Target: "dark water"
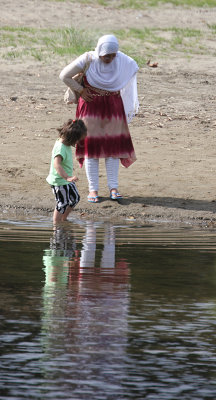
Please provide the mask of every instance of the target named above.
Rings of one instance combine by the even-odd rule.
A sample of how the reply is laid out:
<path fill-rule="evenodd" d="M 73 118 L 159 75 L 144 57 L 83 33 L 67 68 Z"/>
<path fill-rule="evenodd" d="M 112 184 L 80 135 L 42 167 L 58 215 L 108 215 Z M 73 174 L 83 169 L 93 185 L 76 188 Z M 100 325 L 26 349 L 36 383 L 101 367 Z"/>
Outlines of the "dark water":
<path fill-rule="evenodd" d="M 12 399 L 123 400 L 128 399 L 169 400 L 216 399 L 216 232 L 158 229 L 148 226 L 143 227 L 115 226 L 105 223 L 71 223 L 54 231 L 49 223 L 33 221 L 28 223 L 0 223 L 1 297 L 1 355 L 0 400 Z"/>

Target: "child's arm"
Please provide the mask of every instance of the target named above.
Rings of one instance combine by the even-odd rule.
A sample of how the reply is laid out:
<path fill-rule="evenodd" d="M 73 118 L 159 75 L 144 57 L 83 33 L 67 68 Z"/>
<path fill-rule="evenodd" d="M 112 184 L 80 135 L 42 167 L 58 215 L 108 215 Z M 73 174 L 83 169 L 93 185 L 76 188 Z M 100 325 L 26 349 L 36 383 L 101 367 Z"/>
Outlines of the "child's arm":
<path fill-rule="evenodd" d="M 62 163 L 62 159 L 61 155 L 59 155 L 54 158 L 54 167 L 59 175 L 64 179 L 69 182 L 74 182 L 78 180 L 79 179 L 75 176 L 72 177 L 67 175 L 67 174 L 63 168 L 61 164 Z"/>

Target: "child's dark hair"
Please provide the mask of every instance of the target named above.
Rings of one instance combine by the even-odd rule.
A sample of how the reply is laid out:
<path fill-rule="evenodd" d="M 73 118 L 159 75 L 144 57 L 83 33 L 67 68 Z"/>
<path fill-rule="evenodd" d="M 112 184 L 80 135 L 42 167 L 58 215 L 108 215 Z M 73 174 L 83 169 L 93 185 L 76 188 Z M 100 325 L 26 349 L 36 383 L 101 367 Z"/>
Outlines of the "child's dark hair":
<path fill-rule="evenodd" d="M 63 143 L 68 146 L 74 146 L 75 144 L 86 136 L 87 130 L 86 126 L 83 121 L 79 119 L 75 120 L 70 119 L 65 123 L 64 123 L 63 127 L 57 129 L 59 133 L 59 137 L 63 139 Z"/>

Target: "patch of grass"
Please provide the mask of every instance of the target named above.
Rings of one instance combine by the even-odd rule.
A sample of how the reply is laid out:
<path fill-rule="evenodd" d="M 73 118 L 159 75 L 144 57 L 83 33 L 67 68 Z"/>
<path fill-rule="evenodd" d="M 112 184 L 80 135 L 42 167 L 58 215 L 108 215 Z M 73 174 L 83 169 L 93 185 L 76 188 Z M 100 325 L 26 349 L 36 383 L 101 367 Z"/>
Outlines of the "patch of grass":
<path fill-rule="evenodd" d="M 7 51 L 7 53 L 3 55 L 3 58 L 10 59 L 20 58 L 20 53 L 18 51 L 12 50 L 11 51 Z"/>
<path fill-rule="evenodd" d="M 28 54 L 32 57 L 38 61 L 43 61 L 44 57 L 43 53 L 39 50 L 36 49 L 32 49 L 30 50 L 25 54 L 29 55 Z"/>
<path fill-rule="evenodd" d="M 61 55 L 65 54 L 73 54 L 77 55 L 94 48 L 96 39 L 95 40 L 95 35 L 87 33 L 81 30 L 77 32 L 77 29 L 69 28 L 64 29 L 58 29 L 55 31 L 53 33 L 50 44 L 53 49 L 55 53 L 59 54 L 60 51 Z"/>
<path fill-rule="evenodd" d="M 179 28 L 173 27 L 171 28 L 163 29 L 164 32 L 168 32 L 172 34 L 171 38 L 169 42 L 170 46 L 172 49 L 176 49 L 182 46 L 183 51 L 191 50 L 193 49 L 196 53 L 196 48 L 199 44 L 199 39 L 201 38 L 202 34 L 200 30 L 191 29 L 187 28 Z"/>
<path fill-rule="evenodd" d="M 59 29 L 36 29 L 24 28 L 4 27 L 0 29 L 0 55 L 4 58 L 15 58 L 32 57 L 39 61 L 46 61 L 53 57 L 63 57 L 67 60 L 90 50 L 94 49 L 98 38 L 103 33 L 96 31 L 87 32 L 82 30 L 78 31 L 73 28 Z M 185 56 L 195 53 L 207 54 L 207 50 L 203 45 L 202 40 L 205 34 L 214 39 L 214 34 L 216 31 L 216 25 L 211 25 L 208 33 L 193 29 L 172 27 L 164 29 L 158 28 L 146 28 L 140 29 L 134 28 L 117 30 L 113 32 L 118 38 L 120 43 L 120 49 L 136 60 L 139 66 L 143 66 L 149 58 L 156 57 L 158 58 L 170 56 L 173 51 L 184 53 Z"/>
<path fill-rule="evenodd" d="M 216 33 L 216 24 L 210 24 L 212 25 L 208 24 L 209 29 L 210 29 L 214 32 L 212 33 Z"/>
<path fill-rule="evenodd" d="M 69 0 L 74 3 L 87 4 L 100 5 L 105 7 L 107 6 L 117 8 L 125 8 L 140 9 L 144 9 L 147 7 L 154 7 L 158 6 L 162 4 L 172 4 L 176 6 L 180 6 L 201 7 L 216 7 L 215 0 Z M 48 1 L 62 2 L 69 1 L 67 0 L 50 0 Z"/>
<path fill-rule="evenodd" d="M 36 31 L 36 29 L 35 28 L 23 27 L 16 27 L 8 26 L 4 26 L 0 28 L 2 31 L 15 32 L 25 32 L 34 34 Z"/>
<path fill-rule="evenodd" d="M 180 35 L 182 37 L 195 37 L 197 38 L 201 36 L 202 34 L 200 30 L 193 29 L 187 28 L 182 28 L 170 27 L 172 28 L 162 29 L 165 30 L 170 31 L 175 33 L 176 34 Z"/>
<path fill-rule="evenodd" d="M 109 4 L 113 2 L 113 0 L 109 1 L 111 0 L 70 0 L 73 3 L 87 4 L 85 5 L 91 4 L 105 6 L 105 7 L 110 5 Z M 51 1 L 58 2 L 65 2 L 69 0 L 48 0 L 51 2 Z"/>
<path fill-rule="evenodd" d="M 137 60 L 140 59 L 141 64 L 148 58 L 150 58 L 156 54 L 160 56 L 168 55 L 172 50 L 185 53 L 200 53 L 200 39 L 202 35 L 201 31 L 187 28 L 183 29 L 172 27 L 171 28 L 161 29 L 154 28 L 134 29 L 122 29 L 114 32 L 121 41 L 124 49 L 126 48 L 128 54 Z"/>
<path fill-rule="evenodd" d="M 0 40 L 0 47 L 15 47 L 16 45 L 16 40 L 13 34 L 7 33 L 3 33 L 5 32 L 1 33 Z"/>
<path fill-rule="evenodd" d="M 200 53 L 200 39 L 202 36 L 202 34 L 200 30 L 191 29 L 187 28 L 170 28 L 172 29 L 167 30 L 173 34 L 170 43 L 171 48 L 177 50 L 181 47 L 183 52 L 190 53 Z"/>
<path fill-rule="evenodd" d="M 157 44 L 159 45 L 165 42 L 167 40 L 160 36 L 155 28 L 143 28 L 145 29 L 129 28 L 131 29 L 127 29 L 115 30 L 114 34 L 118 37 L 119 40 L 126 41 L 132 41 L 133 42 L 135 47 L 139 44 L 143 46 L 147 43 Z"/>
<path fill-rule="evenodd" d="M 19 28 L 9 27 L 8 26 L 0 28 L 1 37 L 0 47 L 3 58 L 21 58 L 25 56 L 30 56 L 41 61 L 46 59 L 48 55 L 53 54 L 62 56 L 69 55 L 78 55 L 95 47 L 96 38 L 91 34 L 87 34 L 83 31 L 78 31 L 72 28 L 62 29 L 31 29 L 23 27 Z M 18 51 L 14 51 L 16 47 Z M 10 50 L 6 51 L 8 47 Z"/>
<path fill-rule="evenodd" d="M 147 51 L 143 54 L 141 54 L 137 51 L 131 46 L 129 45 L 123 45 L 121 49 L 124 53 L 133 58 L 137 63 L 139 67 L 144 67 L 142 66 L 146 65 L 147 61 L 152 58 L 152 53 L 151 51 Z"/>
<path fill-rule="evenodd" d="M 142 9 L 147 7 L 145 6 L 155 6 L 153 7 L 163 4 L 172 4 L 176 6 L 180 6 L 201 7 L 216 7 L 215 0 L 168 0 L 170 1 L 164 0 L 135 0 L 120 0 L 119 3 L 119 7 L 125 8 L 129 8 Z"/>

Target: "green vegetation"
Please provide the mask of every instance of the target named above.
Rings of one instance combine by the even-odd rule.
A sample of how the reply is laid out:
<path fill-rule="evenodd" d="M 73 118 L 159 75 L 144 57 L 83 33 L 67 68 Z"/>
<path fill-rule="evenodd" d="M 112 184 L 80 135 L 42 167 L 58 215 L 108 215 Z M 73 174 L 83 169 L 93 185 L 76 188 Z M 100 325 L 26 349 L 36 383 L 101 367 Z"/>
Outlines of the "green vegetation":
<path fill-rule="evenodd" d="M 129 8 L 133 8 L 142 9 L 147 7 L 148 6 L 156 6 L 167 3 L 172 4 L 176 6 L 180 6 L 201 7 L 216 7 L 215 0 L 168 0 L 170 1 L 164 0 L 120 0 L 116 2 L 119 3 L 119 7 Z"/>
<path fill-rule="evenodd" d="M 1 35 L 0 36 L 0 50 L 3 58 L 14 58 L 26 56 L 31 56 L 38 60 L 46 60 L 51 54 L 59 56 L 69 56 L 78 55 L 90 49 L 94 48 L 97 38 L 91 34 L 86 34 L 83 30 L 78 31 L 72 28 L 62 29 L 47 29 L 25 28 L 26 27 L 19 28 L 9 27 L 8 26 L 0 28 Z"/>
<path fill-rule="evenodd" d="M 157 57 L 167 57 L 173 50 L 177 52 L 182 52 L 188 55 L 195 53 L 205 53 L 205 47 L 200 45 L 200 40 L 202 37 L 201 31 L 187 28 L 177 28 L 173 27 L 169 28 L 163 29 L 152 28 L 136 29 L 134 28 L 126 30 L 121 29 L 114 32 L 121 42 L 121 49 L 135 59 L 141 67 L 148 59 L 157 54 Z"/>
<path fill-rule="evenodd" d="M 198 7 L 216 7 L 215 0 L 70 0 L 72 2 L 84 4 L 93 4 L 105 6 L 111 6 L 117 8 L 123 8 L 144 9 L 149 6 L 153 7 L 158 6 L 164 4 L 172 4 L 175 6 Z M 68 1 L 68 0 L 49 0 L 52 1 L 57 1 L 61 2 Z"/>
<path fill-rule="evenodd" d="M 76 30 L 73 28 L 57 29 L 16 28 L 7 26 L 0 28 L 0 53 L 3 58 L 14 58 L 21 59 L 25 57 L 31 57 L 39 61 L 45 62 L 55 57 L 65 57 L 65 61 L 68 61 L 75 56 L 77 56 L 89 50 L 93 50 L 98 38 L 103 33 L 96 31 L 86 32 L 82 30 Z M 167 57 L 174 51 L 184 53 L 184 55 L 189 56 L 195 53 L 204 54 L 208 54 L 203 41 L 206 38 L 215 39 L 216 25 L 207 26 L 207 31 L 203 32 L 194 29 L 170 27 L 165 29 L 159 28 L 148 28 L 138 29 L 134 28 L 117 30 L 113 32 L 119 39 L 121 50 L 135 59 L 140 66 L 144 65 L 148 59 L 157 57 L 157 59 Z"/>
<path fill-rule="evenodd" d="M 216 24 L 211 24 L 213 25 L 208 25 L 208 27 L 214 32 L 212 33 L 216 33 Z"/>

